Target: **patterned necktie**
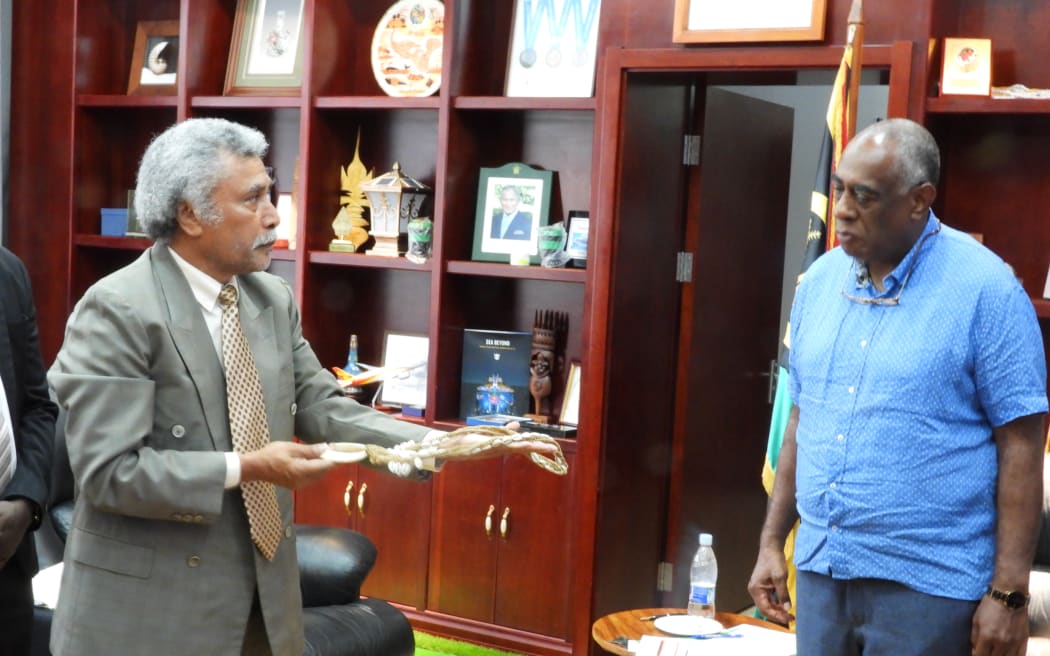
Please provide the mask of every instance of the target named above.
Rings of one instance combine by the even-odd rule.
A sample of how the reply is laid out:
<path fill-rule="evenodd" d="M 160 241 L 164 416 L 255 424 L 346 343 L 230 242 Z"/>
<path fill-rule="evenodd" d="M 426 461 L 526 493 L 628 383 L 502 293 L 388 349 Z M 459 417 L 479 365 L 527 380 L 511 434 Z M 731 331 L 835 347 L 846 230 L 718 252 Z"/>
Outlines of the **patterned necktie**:
<path fill-rule="evenodd" d="M 16 452 L 13 432 L 4 412 L 0 408 L 0 492 L 2 492 L 13 477 L 16 465 Z M 4 395 L 0 393 L 0 403 L 5 402 Z"/>
<path fill-rule="evenodd" d="M 241 327 L 237 303 L 237 288 L 228 284 L 223 286 L 218 300 L 222 308 L 222 355 L 227 381 L 227 399 L 233 447 L 239 453 L 249 453 L 263 448 L 270 442 L 270 438 L 259 376 L 247 341 Z M 252 540 L 266 559 L 272 560 L 281 541 L 281 518 L 274 484 L 263 481 L 250 481 L 240 483 L 251 530 Z"/>

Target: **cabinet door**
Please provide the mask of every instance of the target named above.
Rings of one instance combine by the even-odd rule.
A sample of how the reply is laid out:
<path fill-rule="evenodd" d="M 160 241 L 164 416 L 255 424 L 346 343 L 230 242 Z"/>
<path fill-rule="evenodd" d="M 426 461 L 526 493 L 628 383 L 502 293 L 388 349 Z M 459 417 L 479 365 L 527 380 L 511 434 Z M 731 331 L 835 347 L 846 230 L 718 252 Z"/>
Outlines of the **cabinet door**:
<path fill-rule="evenodd" d="M 499 460 L 449 463 L 435 478 L 434 514 L 431 544 L 427 609 L 490 623 L 493 618 L 497 548 L 499 544 L 499 484 L 502 466 Z"/>
<path fill-rule="evenodd" d="M 399 479 L 386 472 L 360 466 L 353 510 L 357 529 L 372 540 L 378 551 L 377 560 L 362 589 L 363 594 L 419 608 L 424 607 L 426 598 L 427 565 L 431 502 L 431 483 Z"/>
<path fill-rule="evenodd" d="M 358 465 L 338 466 L 316 483 L 295 490 L 295 523 L 354 528 L 352 512 L 357 481 Z"/>
<path fill-rule="evenodd" d="M 570 597 L 572 524 L 575 508 L 571 476 L 558 476 L 538 468 L 525 457 L 505 458 L 501 488 L 501 503 L 497 513 L 501 519 L 507 513 L 505 535 L 500 531 L 498 562 L 496 580 L 495 623 L 561 638 L 568 638 Z M 571 472 L 574 459 L 567 456 Z"/>

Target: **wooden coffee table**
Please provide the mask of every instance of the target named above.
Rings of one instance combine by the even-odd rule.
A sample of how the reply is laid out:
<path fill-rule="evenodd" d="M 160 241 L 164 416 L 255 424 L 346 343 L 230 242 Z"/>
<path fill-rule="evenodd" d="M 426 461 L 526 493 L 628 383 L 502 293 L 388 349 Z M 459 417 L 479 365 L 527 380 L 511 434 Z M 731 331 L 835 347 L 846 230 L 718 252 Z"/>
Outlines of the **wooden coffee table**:
<path fill-rule="evenodd" d="M 621 611 L 604 616 L 595 621 L 592 627 L 592 637 L 599 646 L 608 653 L 630 656 L 626 648 L 614 643 L 613 640 L 618 637 L 624 637 L 630 640 L 638 640 L 644 634 L 663 635 L 660 631 L 653 626 L 653 622 L 640 619 L 651 616 L 685 613 L 685 609 L 677 608 L 650 608 Z M 785 627 L 753 617 L 734 613 L 718 612 L 715 618 L 727 628 L 743 624 L 748 624 L 779 631 L 789 631 Z"/>

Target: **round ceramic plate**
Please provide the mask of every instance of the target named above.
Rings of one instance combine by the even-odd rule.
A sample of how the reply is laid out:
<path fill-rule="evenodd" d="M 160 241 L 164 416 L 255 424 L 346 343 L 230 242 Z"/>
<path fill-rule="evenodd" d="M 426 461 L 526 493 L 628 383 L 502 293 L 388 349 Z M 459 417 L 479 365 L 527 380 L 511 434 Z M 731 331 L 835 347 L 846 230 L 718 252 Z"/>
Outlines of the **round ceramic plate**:
<path fill-rule="evenodd" d="M 666 633 L 681 636 L 690 636 L 703 635 L 720 632 L 725 628 L 721 623 L 713 619 L 688 615 L 671 615 L 656 618 L 653 623 L 656 628 Z"/>
<path fill-rule="evenodd" d="M 377 26 L 372 43 L 371 62 L 374 75 L 379 85 L 387 95 L 398 97 L 420 97 L 432 95 L 439 89 L 441 81 L 444 5 L 438 0 L 400 0 L 389 8 Z"/>

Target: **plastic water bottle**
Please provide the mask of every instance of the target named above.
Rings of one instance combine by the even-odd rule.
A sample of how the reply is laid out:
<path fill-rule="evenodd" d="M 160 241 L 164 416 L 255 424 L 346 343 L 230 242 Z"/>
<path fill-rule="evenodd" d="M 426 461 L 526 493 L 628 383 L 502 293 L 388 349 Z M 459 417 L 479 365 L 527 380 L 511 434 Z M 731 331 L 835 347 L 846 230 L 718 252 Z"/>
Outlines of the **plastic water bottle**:
<path fill-rule="evenodd" d="M 687 609 L 688 614 L 701 617 L 714 618 L 716 613 L 715 600 L 718 570 L 716 558 L 712 546 L 712 534 L 702 532 L 699 536 L 699 546 L 693 559 L 690 571 L 690 591 Z"/>

